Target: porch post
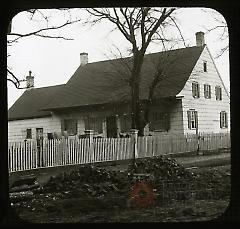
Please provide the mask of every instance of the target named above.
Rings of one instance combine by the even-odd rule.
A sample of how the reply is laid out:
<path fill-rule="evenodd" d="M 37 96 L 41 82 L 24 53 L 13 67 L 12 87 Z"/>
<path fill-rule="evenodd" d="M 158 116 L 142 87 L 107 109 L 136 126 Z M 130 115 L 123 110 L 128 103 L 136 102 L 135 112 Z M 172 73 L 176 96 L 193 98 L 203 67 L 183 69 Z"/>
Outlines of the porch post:
<path fill-rule="evenodd" d="M 90 158 L 90 161 L 92 161 L 94 151 L 93 153 L 93 136 L 94 130 L 85 130 L 85 134 L 88 139 L 89 137 L 89 149 L 88 153 L 89 153 L 88 157 Z"/>

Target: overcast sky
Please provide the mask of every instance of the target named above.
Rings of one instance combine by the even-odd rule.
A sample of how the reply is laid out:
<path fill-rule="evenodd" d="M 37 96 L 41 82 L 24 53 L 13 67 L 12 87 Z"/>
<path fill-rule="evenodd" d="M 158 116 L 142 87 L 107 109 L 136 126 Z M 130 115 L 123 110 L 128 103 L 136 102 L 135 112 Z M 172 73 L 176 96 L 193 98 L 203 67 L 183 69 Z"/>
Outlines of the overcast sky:
<path fill-rule="evenodd" d="M 105 22 L 94 27 L 88 26 L 84 26 L 80 23 L 69 26 L 54 33 L 63 36 L 72 38 L 75 40 L 67 41 L 60 39 L 48 39 L 36 37 L 29 37 L 21 39 L 15 44 L 8 48 L 8 52 L 11 56 L 8 59 L 8 65 L 14 73 L 22 79 L 28 74 L 30 69 L 35 78 L 35 86 L 36 88 L 62 84 L 66 83 L 74 73 L 80 64 L 80 52 L 88 52 L 89 63 L 103 60 L 113 57 L 110 53 L 115 50 L 114 45 L 127 55 L 127 51 L 128 44 L 122 35 L 118 31 L 110 32 L 112 28 L 110 23 Z M 206 32 L 206 28 L 210 28 L 215 26 L 217 22 L 214 20 L 212 12 L 216 14 L 218 12 L 208 9 L 209 13 L 204 12 L 199 8 L 186 8 L 178 10 L 177 16 L 179 24 L 187 45 L 192 46 L 196 45 L 195 38 L 195 33 L 198 31 Z M 42 26 L 37 17 L 34 21 L 29 21 L 29 16 L 25 12 L 21 12 L 14 17 L 12 23 L 12 32 L 17 32 L 22 33 L 29 32 Z M 229 82 L 229 57 L 227 52 L 219 58 L 215 59 L 215 63 L 228 91 L 230 87 Z M 220 48 L 225 43 L 219 40 L 218 31 L 205 34 L 205 41 L 213 57 L 215 57 Z M 8 108 L 10 108 L 16 100 L 20 97 L 24 90 L 16 89 L 12 83 L 8 82 Z M 70 15 L 49 10 L 48 13 L 55 12 L 51 14 L 53 23 L 59 24 Z M 86 14 L 82 11 L 74 10 L 71 17 L 86 18 Z M 151 45 L 148 50 L 149 53 L 161 51 L 160 45 Z M 182 47 L 181 43 L 178 47 Z"/>

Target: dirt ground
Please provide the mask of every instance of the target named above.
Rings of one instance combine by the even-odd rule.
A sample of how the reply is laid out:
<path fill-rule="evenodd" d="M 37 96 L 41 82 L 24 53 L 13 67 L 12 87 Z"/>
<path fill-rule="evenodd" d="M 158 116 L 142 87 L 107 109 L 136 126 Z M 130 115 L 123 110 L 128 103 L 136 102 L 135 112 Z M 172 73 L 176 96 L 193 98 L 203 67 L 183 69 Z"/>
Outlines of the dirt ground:
<path fill-rule="evenodd" d="M 229 204 L 230 192 L 230 176 L 231 170 L 230 165 L 193 168 L 193 171 L 201 178 L 195 186 L 195 190 L 193 191 L 186 189 L 173 191 L 167 188 L 165 189 L 165 193 L 154 200 L 150 205 L 138 206 L 129 204 L 129 196 L 124 195 L 120 196 L 110 196 L 106 195 L 103 199 L 75 197 L 67 195 L 68 191 L 61 193 L 34 194 L 34 199 L 33 197 L 20 202 L 12 203 L 12 207 L 19 217 L 24 220 L 31 223 L 93 223 L 124 222 L 168 222 L 197 221 L 205 221 L 217 219 L 225 212 Z M 185 195 L 179 197 L 180 192 Z"/>

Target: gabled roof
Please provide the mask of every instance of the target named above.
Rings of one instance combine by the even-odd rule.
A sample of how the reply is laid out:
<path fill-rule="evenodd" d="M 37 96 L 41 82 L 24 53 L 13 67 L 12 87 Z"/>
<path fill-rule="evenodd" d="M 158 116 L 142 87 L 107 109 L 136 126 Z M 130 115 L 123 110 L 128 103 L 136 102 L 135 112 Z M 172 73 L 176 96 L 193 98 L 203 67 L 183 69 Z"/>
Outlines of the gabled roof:
<path fill-rule="evenodd" d="M 28 90 L 25 91 L 21 96 L 13 105 L 9 110 L 8 113 L 8 120 L 12 120 L 25 119 L 42 117 L 49 116 L 51 115 L 50 111 L 43 111 L 42 108 L 48 104 L 54 97 L 56 94 L 64 85 L 56 85 L 58 86 L 54 86 L 39 88 L 35 88 Z"/>
<path fill-rule="evenodd" d="M 130 87 L 126 79 L 129 79 L 129 71 L 128 67 L 132 64 L 132 58 L 124 58 L 122 59 L 118 59 L 89 63 L 83 66 L 80 66 L 64 87 L 59 91 L 57 95 L 44 109 L 51 110 L 61 108 L 66 108 L 100 104 L 120 102 L 130 100 Z M 202 52 L 204 47 L 195 47 L 183 48 L 164 52 L 149 54 L 145 55 L 141 75 L 142 80 L 140 86 L 140 99 L 147 99 L 150 85 L 157 70 L 163 70 L 163 76 L 158 86 L 155 90 L 155 98 L 160 98 L 176 96 L 181 91 L 189 77 L 196 63 Z"/>
<path fill-rule="evenodd" d="M 132 58 L 117 59 L 90 63 L 79 67 L 70 79 L 65 85 L 60 85 L 41 88 L 37 88 L 25 91 L 22 95 L 9 110 L 8 115 L 9 120 L 33 118 L 42 117 L 51 115 L 50 110 L 79 107 L 90 105 L 106 104 L 127 101 L 131 101 L 129 81 L 130 72 L 129 68 L 132 63 Z M 145 55 L 141 73 L 140 94 L 140 99 L 147 99 L 149 91 L 149 87 L 157 71 L 162 71 L 162 76 L 160 81 L 154 92 L 154 97 L 159 98 L 174 97 L 182 90 L 205 46 L 201 47 L 190 47 L 163 52 L 150 54 Z"/>

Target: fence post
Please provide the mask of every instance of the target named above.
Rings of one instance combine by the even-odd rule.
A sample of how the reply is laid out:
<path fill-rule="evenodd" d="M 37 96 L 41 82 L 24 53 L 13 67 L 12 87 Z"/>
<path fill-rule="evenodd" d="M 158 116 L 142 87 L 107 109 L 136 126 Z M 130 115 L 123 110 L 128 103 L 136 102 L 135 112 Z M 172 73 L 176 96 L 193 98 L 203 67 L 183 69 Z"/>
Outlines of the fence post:
<path fill-rule="evenodd" d="M 85 135 L 88 139 L 89 137 L 89 149 L 88 153 L 90 154 L 90 162 L 93 160 L 91 160 L 93 157 L 94 150 L 93 145 L 93 136 L 94 130 L 85 130 Z"/>
<path fill-rule="evenodd" d="M 132 155 L 133 163 L 133 167 L 135 167 L 135 158 L 138 158 L 138 149 L 137 145 L 139 144 L 137 144 L 138 138 L 138 130 L 136 129 L 132 129 L 130 130 L 131 140 L 132 147 L 133 155 L 132 153 L 133 157 Z"/>

